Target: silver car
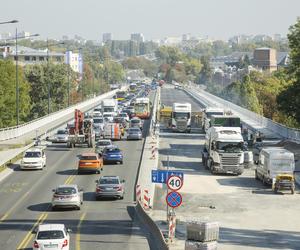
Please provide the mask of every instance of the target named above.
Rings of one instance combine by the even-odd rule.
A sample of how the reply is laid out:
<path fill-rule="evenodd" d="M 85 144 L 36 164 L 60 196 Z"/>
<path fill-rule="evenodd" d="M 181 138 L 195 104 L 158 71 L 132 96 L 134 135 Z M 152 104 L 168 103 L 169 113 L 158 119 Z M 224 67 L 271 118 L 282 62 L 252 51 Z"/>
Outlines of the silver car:
<path fill-rule="evenodd" d="M 140 128 L 141 131 L 143 128 L 143 122 L 140 118 L 136 117 L 135 117 L 131 119 L 130 122 L 130 128 Z"/>
<path fill-rule="evenodd" d="M 96 189 L 95 193 L 96 199 L 107 197 L 123 199 L 125 191 L 124 186 L 125 181 L 123 180 L 121 181 L 119 177 L 120 176 L 103 176 L 98 180 L 96 180 Z"/>
<path fill-rule="evenodd" d="M 68 130 L 64 129 L 59 129 L 61 130 L 58 130 L 56 134 L 55 133 L 53 142 L 60 143 L 60 142 L 64 143 L 68 142 Z"/>
<path fill-rule="evenodd" d="M 132 127 L 134 128 L 129 128 L 127 131 L 127 140 L 141 140 L 142 138 L 142 131 L 138 128 Z"/>
<path fill-rule="evenodd" d="M 61 185 L 57 187 L 58 188 L 52 190 L 54 193 L 52 199 L 52 210 L 54 210 L 59 207 L 67 208 L 69 207 L 73 207 L 79 210 L 83 202 L 83 191 L 82 189 L 78 189 L 78 185 L 72 184 L 74 185 Z"/>
<path fill-rule="evenodd" d="M 97 142 L 95 148 L 95 153 L 99 154 L 103 154 L 102 153 L 105 148 L 113 145 L 111 140 L 109 139 L 102 139 L 98 141 Z"/>

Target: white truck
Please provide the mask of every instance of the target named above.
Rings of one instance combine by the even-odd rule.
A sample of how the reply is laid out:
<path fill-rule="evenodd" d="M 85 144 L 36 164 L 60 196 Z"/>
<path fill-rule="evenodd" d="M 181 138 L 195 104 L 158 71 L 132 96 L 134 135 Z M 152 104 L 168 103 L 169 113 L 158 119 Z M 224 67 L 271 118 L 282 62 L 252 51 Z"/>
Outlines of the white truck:
<path fill-rule="evenodd" d="M 211 107 L 209 107 L 205 109 L 203 114 L 202 127 L 205 132 L 207 131 L 210 126 L 210 120 L 213 115 L 219 115 L 223 116 L 225 113 L 223 108 Z"/>
<path fill-rule="evenodd" d="M 106 99 L 102 100 L 102 106 L 101 104 L 102 110 L 102 114 L 103 116 L 110 114 L 111 116 L 115 116 L 117 114 L 118 108 L 118 103 L 116 99 Z"/>
<path fill-rule="evenodd" d="M 283 148 L 277 147 L 268 147 L 262 149 L 259 155 L 259 160 L 258 165 L 255 171 L 255 178 L 261 180 L 265 184 L 272 184 L 277 175 L 284 174 L 294 175 L 295 166 L 294 155 L 293 153 Z"/>
<path fill-rule="evenodd" d="M 207 131 L 204 149 L 202 153 L 202 161 L 204 166 L 209 169 L 213 174 L 218 173 L 232 173 L 238 175 L 242 174 L 244 169 L 244 154 L 243 150 L 244 144 L 242 135 L 240 127 L 210 127 Z"/>
<path fill-rule="evenodd" d="M 190 133 L 191 131 L 191 114 L 192 116 L 191 104 L 189 103 L 173 103 L 172 112 L 171 126 L 173 131 L 183 132 L 187 132 Z"/>

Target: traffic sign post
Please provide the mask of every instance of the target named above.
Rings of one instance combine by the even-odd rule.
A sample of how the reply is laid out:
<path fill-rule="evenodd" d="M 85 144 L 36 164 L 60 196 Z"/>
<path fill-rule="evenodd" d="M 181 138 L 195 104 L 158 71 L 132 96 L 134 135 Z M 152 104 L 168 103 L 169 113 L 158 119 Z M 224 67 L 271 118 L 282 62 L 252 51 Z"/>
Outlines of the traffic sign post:
<path fill-rule="evenodd" d="M 179 176 L 183 181 L 184 175 L 185 174 L 181 171 L 165 170 L 152 170 L 151 177 L 152 182 L 155 183 L 166 183 L 169 177 L 172 176 Z"/>
<path fill-rule="evenodd" d="M 177 191 L 181 189 L 183 185 L 183 180 L 178 176 L 172 175 L 168 178 L 167 183 L 168 189 L 169 189 L 173 191 Z"/>

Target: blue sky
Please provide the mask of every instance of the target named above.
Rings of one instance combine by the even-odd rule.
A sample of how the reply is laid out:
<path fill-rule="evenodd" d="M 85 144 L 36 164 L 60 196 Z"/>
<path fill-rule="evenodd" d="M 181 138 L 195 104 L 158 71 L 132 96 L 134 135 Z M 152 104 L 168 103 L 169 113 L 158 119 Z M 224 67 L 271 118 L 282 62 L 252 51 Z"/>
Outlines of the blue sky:
<path fill-rule="evenodd" d="M 176 36 L 187 33 L 202 37 L 221 38 L 225 39 L 236 34 L 272 34 L 277 33 L 286 34 L 290 25 L 295 23 L 300 13 L 300 0 L 180 0 L 74 0 L 0 0 L 1 12 L 1 21 L 17 19 L 21 22 L 16 25 L 0 25 L 0 32 L 12 31 L 16 28 L 34 33 L 40 33 L 42 37 L 59 38 L 63 35 L 68 35 L 72 37 L 76 34 L 83 36 L 87 39 L 100 40 L 103 32 L 112 32 L 115 39 L 128 39 L 130 34 L 136 32 L 144 33 L 146 39 L 154 39 L 169 36 Z"/>

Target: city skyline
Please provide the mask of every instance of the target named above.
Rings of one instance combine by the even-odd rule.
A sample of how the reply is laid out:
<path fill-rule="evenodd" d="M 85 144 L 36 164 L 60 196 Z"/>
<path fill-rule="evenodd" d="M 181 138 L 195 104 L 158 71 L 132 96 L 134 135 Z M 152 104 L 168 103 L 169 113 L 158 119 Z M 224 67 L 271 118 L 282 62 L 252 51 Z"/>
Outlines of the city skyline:
<path fill-rule="evenodd" d="M 41 38 L 50 38 L 59 39 L 66 35 L 73 38 L 76 34 L 88 40 L 102 41 L 102 33 L 112 33 L 115 40 L 129 40 L 132 33 L 143 33 L 146 40 L 152 40 L 178 36 L 185 34 L 200 37 L 226 40 L 231 37 L 239 34 L 254 35 L 264 34 L 271 36 L 278 33 L 285 36 L 289 27 L 295 23 L 299 15 L 300 1 L 292 0 L 287 3 L 282 0 L 270 0 L 262 1 L 258 0 L 246 1 L 233 0 L 221 1 L 216 0 L 208 1 L 190 0 L 184 3 L 167 0 L 162 1 L 156 0 L 149 1 L 143 0 L 116 0 L 102 3 L 91 0 L 83 2 L 76 0 L 54 1 L 33 0 L 22 2 L 16 0 L 8 1 L 0 0 L 0 4 L 6 8 L 0 19 L 5 20 L 18 19 L 19 23 L 11 25 L 1 25 L 0 33 L 7 32 L 14 33 L 15 28 L 41 34 Z"/>

